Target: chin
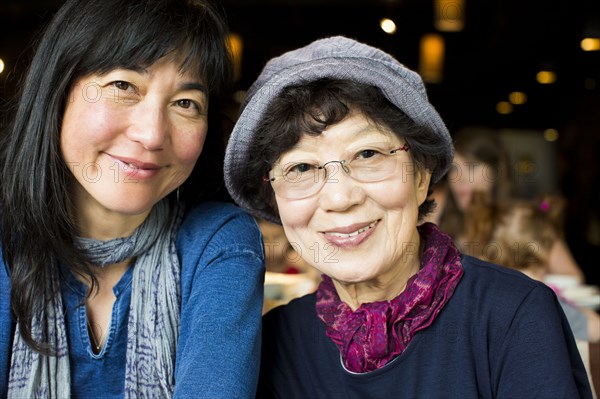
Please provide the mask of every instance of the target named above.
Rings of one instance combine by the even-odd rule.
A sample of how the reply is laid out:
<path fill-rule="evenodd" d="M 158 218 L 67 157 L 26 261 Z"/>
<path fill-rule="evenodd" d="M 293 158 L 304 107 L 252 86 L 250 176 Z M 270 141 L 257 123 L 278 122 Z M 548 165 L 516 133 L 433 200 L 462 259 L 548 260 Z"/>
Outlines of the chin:
<path fill-rule="evenodd" d="M 156 202 L 146 201 L 131 201 L 126 200 L 122 201 L 106 201 L 103 205 L 106 209 L 112 212 L 124 215 L 135 216 L 143 214 L 149 212 Z"/>
<path fill-rule="evenodd" d="M 331 273 L 325 273 L 334 280 L 344 284 L 357 284 L 366 282 L 376 277 L 377 276 L 362 274 L 352 273 L 336 272 Z"/>

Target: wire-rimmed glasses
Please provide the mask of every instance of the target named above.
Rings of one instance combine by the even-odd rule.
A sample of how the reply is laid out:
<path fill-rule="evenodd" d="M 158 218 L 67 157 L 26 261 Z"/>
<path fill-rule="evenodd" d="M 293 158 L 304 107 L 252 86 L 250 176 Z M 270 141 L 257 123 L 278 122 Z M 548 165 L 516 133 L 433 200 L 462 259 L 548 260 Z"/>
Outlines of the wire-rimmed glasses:
<path fill-rule="evenodd" d="M 319 192 L 326 182 L 337 182 L 335 177 L 339 168 L 356 181 L 365 183 L 382 181 L 388 178 L 397 170 L 397 159 L 394 155 L 398 154 L 402 151 L 409 151 L 409 145 L 405 144 L 398 148 L 385 150 L 385 144 L 375 144 L 363 148 L 358 151 L 348 160 L 339 160 L 329 161 L 321 165 L 308 161 L 296 161 L 276 166 L 269 172 L 268 176 L 263 177 L 263 182 L 269 182 L 277 195 L 283 198 L 293 200 L 306 198 Z"/>

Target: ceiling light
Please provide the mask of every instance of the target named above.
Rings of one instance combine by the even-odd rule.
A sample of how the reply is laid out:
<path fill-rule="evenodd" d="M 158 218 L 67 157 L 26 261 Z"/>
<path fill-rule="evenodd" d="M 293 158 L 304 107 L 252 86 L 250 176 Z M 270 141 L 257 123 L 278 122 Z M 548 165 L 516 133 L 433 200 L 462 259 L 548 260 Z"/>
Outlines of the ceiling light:
<path fill-rule="evenodd" d="M 385 18 L 380 21 L 380 26 L 383 31 L 389 34 L 394 34 L 396 31 L 396 25 L 393 20 L 386 18 Z"/>
<path fill-rule="evenodd" d="M 513 109 L 513 108 L 512 104 L 506 101 L 502 101 L 497 103 L 496 108 L 497 112 L 504 115 L 512 113 Z"/>
<path fill-rule="evenodd" d="M 546 129 L 544 132 L 544 139 L 549 142 L 553 142 L 557 140 L 559 136 L 559 134 L 557 130 L 555 129 Z"/>
<path fill-rule="evenodd" d="M 537 73 L 536 77 L 537 81 L 541 84 L 551 84 L 555 82 L 557 78 L 556 74 L 552 71 L 542 70 Z"/>
<path fill-rule="evenodd" d="M 599 51 L 600 49 L 600 38 L 584 38 L 581 42 L 581 48 L 585 51 Z"/>
<path fill-rule="evenodd" d="M 464 30 L 465 20 L 465 0 L 435 0 L 434 5 L 434 10 L 435 16 L 434 23 L 437 30 L 445 32 L 455 32 Z"/>
<path fill-rule="evenodd" d="M 228 43 L 232 54 L 233 62 L 233 77 L 235 81 L 239 80 L 241 76 L 242 72 L 242 64 L 243 44 L 243 40 L 240 34 L 233 33 L 228 34 Z"/>
<path fill-rule="evenodd" d="M 514 105 L 520 105 L 525 104 L 527 100 L 527 96 L 524 92 L 516 91 L 515 92 L 511 92 L 509 95 L 509 101 Z"/>
<path fill-rule="evenodd" d="M 419 73 L 426 83 L 440 83 L 442 80 L 444 61 L 445 45 L 444 39 L 440 34 L 432 33 L 424 35 L 421 39 L 420 46 Z"/>

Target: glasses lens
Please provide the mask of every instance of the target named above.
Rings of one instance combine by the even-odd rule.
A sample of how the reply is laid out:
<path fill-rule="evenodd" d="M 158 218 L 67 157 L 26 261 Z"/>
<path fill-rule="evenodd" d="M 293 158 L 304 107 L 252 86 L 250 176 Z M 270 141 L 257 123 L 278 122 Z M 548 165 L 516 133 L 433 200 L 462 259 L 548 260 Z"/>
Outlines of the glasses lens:
<path fill-rule="evenodd" d="M 280 197 L 288 199 L 299 199 L 307 197 L 317 192 L 323 184 L 325 171 L 315 166 L 308 164 L 298 164 L 278 169 L 275 174 L 275 179 L 271 182 L 273 189 Z"/>
<path fill-rule="evenodd" d="M 366 149 L 359 151 L 350 157 L 351 161 L 330 161 L 321 166 L 307 162 L 299 162 L 289 163 L 281 167 L 274 167 L 271 184 L 273 189 L 279 197 L 290 199 L 302 199 L 317 193 L 326 182 L 337 183 L 336 173 L 346 173 L 356 180 L 363 182 L 375 182 L 387 179 L 396 171 L 398 163 L 396 155 L 399 149 L 389 150 L 389 144 L 370 146 Z"/>
<path fill-rule="evenodd" d="M 373 151 L 371 151 L 364 156 L 354 158 L 349 164 L 351 175 L 354 179 L 364 182 L 375 182 L 384 180 L 395 172 L 397 165 L 397 157 L 389 154 Z"/>

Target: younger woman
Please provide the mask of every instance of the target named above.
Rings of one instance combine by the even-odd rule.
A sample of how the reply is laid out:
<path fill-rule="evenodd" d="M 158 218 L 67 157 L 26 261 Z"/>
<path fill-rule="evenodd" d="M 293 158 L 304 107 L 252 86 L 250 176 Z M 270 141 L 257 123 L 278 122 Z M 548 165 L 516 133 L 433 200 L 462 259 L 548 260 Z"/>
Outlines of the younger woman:
<path fill-rule="evenodd" d="M 0 210 L 2 250 L 0 265 L 0 398 L 90 398 L 251 397 L 255 389 L 258 368 L 263 260 L 259 230 L 251 217 L 232 205 L 197 200 L 214 194 L 220 166 L 214 161 L 221 138 L 214 122 L 217 95 L 223 93 L 229 78 L 230 63 L 225 26 L 219 12 L 203 0 L 68 0 L 58 12 L 42 36 L 25 81 L 12 125 L 2 132 L 0 147 Z"/>

